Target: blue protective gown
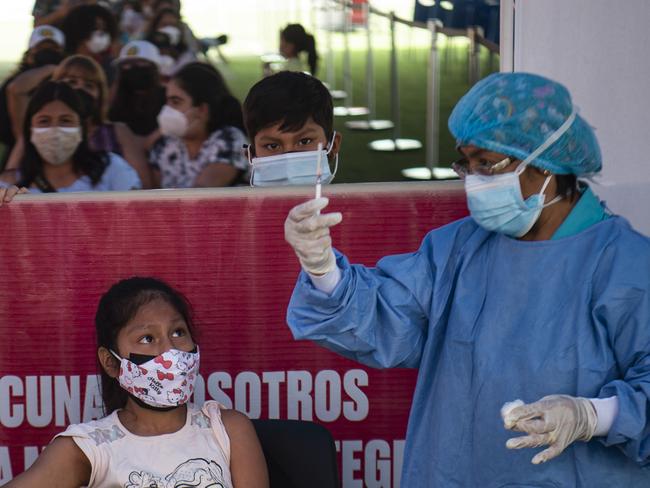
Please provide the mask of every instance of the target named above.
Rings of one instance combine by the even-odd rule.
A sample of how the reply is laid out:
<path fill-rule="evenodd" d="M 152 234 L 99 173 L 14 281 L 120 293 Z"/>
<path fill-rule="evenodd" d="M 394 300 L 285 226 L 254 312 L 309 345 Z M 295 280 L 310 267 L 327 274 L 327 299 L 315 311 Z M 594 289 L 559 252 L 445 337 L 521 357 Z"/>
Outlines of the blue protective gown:
<path fill-rule="evenodd" d="M 549 241 L 521 241 L 481 229 L 470 217 L 429 232 L 417 252 L 382 258 L 374 269 L 352 264 L 337 252 L 342 280 L 330 297 L 314 288 L 306 273 L 301 273 L 288 309 L 288 322 L 296 339 L 309 339 L 369 366 L 419 368 L 419 372 L 408 425 L 401 487 L 650 487 L 650 240 L 632 230 L 625 219 L 615 216 L 594 224 L 574 236 Z M 540 466 L 529 463 L 538 449 L 507 450 L 506 439 L 520 434 L 505 430 L 500 415 L 501 404 L 518 398 L 530 403 L 550 394 L 595 397 L 619 396 L 619 413 L 607 437 L 572 443 L 560 456 Z"/>

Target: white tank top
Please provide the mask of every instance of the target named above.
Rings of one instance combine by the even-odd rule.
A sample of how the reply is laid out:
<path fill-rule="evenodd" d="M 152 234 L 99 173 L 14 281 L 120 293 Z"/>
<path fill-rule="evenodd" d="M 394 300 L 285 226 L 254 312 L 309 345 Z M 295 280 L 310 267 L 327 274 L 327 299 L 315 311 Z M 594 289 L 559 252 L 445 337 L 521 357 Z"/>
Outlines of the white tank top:
<path fill-rule="evenodd" d="M 116 412 L 100 420 L 69 426 L 66 431 L 57 435 L 71 437 L 88 458 L 91 465 L 89 488 L 173 488 L 181 486 L 203 487 L 212 486 L 232 488 L 230 469 L 230 441 L 222 421 L 220 410 L 225 407 L 214 401 L 207 401 L 201 409 L 188 406 L 186 424 L 175 433 L 146 437 L 134 435 L 123 426 Z"/>

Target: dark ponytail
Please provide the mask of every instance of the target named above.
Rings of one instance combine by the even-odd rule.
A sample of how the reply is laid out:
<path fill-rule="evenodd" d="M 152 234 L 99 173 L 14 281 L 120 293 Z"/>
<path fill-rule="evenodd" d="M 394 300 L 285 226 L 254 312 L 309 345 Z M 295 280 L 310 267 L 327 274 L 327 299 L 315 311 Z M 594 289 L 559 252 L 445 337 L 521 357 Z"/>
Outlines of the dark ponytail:
<path fill-rule="evenodd" d="M 314 77 L 317 71 L 318 59 L 318 55 L 316 49 L 314 36 L 310 34 L 306 34 L 306 40 L 305 49 L 308 54 L 308 63 L 310 68 L 310 72 Z"/>
<path fill-rule="evenodd" d="M 296 50 L 296 54 L 303 52 L 307 52 L 310 71 L 312 75 L 316 74 L 318 63 L 318 57 L 315 40 L 314 36 L 306 32 L 304 28 L 301 24 L 288 24 L 281 32 L 281 37 L 287 42 L 294 45 Z"/>

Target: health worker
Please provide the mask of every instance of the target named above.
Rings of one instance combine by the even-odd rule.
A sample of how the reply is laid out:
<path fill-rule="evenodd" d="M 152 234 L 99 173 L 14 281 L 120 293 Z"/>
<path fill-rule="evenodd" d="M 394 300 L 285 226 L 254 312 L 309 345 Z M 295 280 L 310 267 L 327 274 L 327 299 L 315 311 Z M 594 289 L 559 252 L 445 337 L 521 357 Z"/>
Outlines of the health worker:
<path fill-rule="evenodd" d="M 523 73 L 497 73 L 478 82 L 455 106 L 448 123 L 462 157 L 453 166 L 464 181 L 470 216 L 429 232 L 416 252 L 382 258 L 374 268 L 351 264 L 343 254 L 332 249 L 329 228 L 343 220 L 340 213 L 317 213 L 328 205 L 327 199 L 315 199 L 292 209 L 285 223 L 285 236 L 303 266 L 286 315 L 295 339 L 309 339 L 354 360 L 376 368 L 403 367 L 419 369 L 407 431 L 401 487 L 650 487 L 650 239 L 634 231 L 625 219 L 608 211 L 581 178 L 601 171 L 601 154 L 594 132 L 577 111 L 566 88 L 544 77 Z"/>

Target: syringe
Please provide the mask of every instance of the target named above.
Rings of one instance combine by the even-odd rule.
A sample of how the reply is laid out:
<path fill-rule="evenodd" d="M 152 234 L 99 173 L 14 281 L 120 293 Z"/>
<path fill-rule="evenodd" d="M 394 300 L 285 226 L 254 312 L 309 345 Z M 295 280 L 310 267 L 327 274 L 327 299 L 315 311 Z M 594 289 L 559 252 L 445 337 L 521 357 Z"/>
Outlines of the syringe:
<path fill-rule="evenodd" d="M 321 185 L 322 169 L 322 152 L 323 144 L 319 142 L 318 147 L 318 154 L 316 172 L 315 198 L 317 199 L 321 197 L 321 193 L 322 189 Z M 320 211 L 317 211 L 317 214 L 320 214 Z"/>

